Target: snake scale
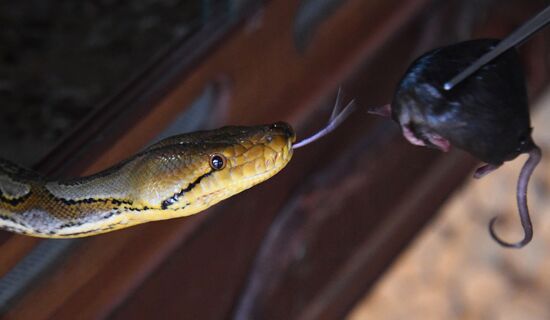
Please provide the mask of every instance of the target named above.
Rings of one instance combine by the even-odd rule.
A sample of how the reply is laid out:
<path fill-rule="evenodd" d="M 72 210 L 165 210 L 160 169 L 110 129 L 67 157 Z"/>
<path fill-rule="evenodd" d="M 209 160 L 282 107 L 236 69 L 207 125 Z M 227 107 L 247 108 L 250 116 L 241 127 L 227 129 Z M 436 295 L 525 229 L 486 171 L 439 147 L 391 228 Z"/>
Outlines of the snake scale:
<path fill-rule="evenodd" d="M 157 143 L 125 161 L 94 175 L 66 180 L 50 180 L 34 172 L 4 160 L 0 160 L 0 228 L 25 235 L 50 238 L 71 238 L 89 236 L 116 230 L 151 221 L 168 219 L 195 214 L 221 201 L 270 178 L 286 166 L 292 157 L 295 135 L 291 127 L 285 123 L 279 122 L 275 124 L 249 127 L 231 126 L 209 131 L 202 131 L 171 137 Z"/>

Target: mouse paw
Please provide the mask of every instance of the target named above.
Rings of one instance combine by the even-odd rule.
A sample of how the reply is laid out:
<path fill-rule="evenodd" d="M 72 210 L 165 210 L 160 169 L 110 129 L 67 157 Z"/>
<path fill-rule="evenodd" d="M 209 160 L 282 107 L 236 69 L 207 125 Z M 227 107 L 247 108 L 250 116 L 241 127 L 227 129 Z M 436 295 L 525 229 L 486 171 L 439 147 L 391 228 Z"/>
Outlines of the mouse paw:
<path fill-rule="evenodd" d="M 412 131 L 408 125 L 402 125 L 402 131 L 403 135 L 411 144 L 419 146 L 426 146 L 426 144 L 422 139 L 418 138 L 414 132 Z"/>
<path fill-rule="evenodd" d="M 444 152 L 448 152 L 451 146 L 450 141 L 446 139 L 439 135 L 434 133 L 423 133 L 420 137 L 407 125 L 402 125 L 402 129 L 403 135 L 411 144 L 421 146 L 432 147 L 440 150 Z"/>
<path fill-rule="evenodd" d="M 448 152 L 450 149 L 451 144 L 450 144 L 449 140 L 446 139 L 436 134 L 430 133 L 425 135 L 431 145 L 444 152 Z"/>
<path fill-rule="evenodd" d="M 500 165 L 486 164 L 475 170 L 473 177 L 477 179 L 479 179 L 492 172 L 500 167 Z"/>

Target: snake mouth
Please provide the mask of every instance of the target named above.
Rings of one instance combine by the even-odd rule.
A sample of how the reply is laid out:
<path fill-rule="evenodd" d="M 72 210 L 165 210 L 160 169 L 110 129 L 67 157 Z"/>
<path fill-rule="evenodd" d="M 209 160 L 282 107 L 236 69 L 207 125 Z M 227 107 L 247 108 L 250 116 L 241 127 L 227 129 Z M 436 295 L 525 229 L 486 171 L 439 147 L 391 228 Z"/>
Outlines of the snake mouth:
<path fill-rule="evenodd" d="M 280 121 L 269 125 L 268 137 L 266 146 L 275 151 L 274 159 L 270 160 L 274 163 L 278 163 L 279 158 L 286 163 L 292 157 L 293 151 L 292 146 L 296 139 L 296 135 L 293 129 L 290 125 L 285 122 Z"/>

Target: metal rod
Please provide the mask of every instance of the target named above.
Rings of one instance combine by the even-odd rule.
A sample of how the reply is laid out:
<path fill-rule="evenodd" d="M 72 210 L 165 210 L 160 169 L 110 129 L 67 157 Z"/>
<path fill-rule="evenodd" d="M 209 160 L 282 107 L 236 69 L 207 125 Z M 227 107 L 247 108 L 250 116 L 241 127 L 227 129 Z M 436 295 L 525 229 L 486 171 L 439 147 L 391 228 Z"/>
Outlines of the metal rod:
<path fill-rule="evenodd" d="M 482 56 L 475 62 L 467 68 L 455 76 L 449 81 L 444 84 L 443 88 L 448 91 L 450 90 L 459 83 L 471 75 L 483 66 L 497 57 L 504 52 L 513 47 L 521 45 L 524 41 L 536 32 L 550 23 L 550 5 L 513 32 L 499 43 L 495 48 Z"/>

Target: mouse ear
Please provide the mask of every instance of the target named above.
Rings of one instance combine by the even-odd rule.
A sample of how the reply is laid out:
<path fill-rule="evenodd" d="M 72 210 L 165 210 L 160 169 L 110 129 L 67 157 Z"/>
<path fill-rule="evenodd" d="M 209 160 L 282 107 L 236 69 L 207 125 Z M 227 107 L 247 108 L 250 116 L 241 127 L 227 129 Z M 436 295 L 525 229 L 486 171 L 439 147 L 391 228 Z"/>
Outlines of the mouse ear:
<path fill-rule="evenodd" d="M 533 236 L 533 230 L 527 203 L 527 188 L 531 175 L 541 159 L 541 150 L 535 145 L 529 153 L 529 157 L 522 169 L 518 180 L 517 189 L 517 202 L 519 214 L 524 233 L 524 239 L 514 243 L 509 243 L 502 240 L 497 236 L 494 230 L 494 225 L 497 219 L 495 216 L 490 222 L 489 229 L 492 238 L 502 246 L 510 248 L 521 248 L 530 242 Z"/>

